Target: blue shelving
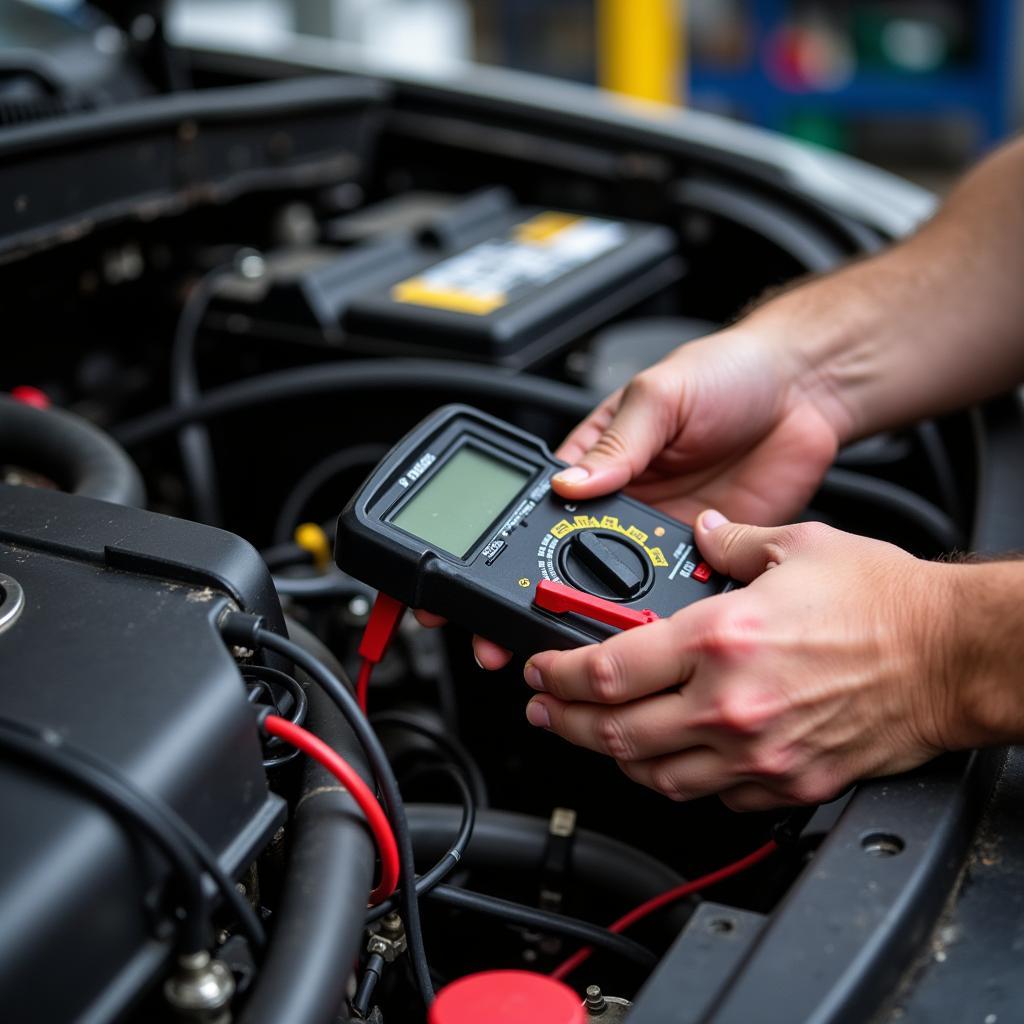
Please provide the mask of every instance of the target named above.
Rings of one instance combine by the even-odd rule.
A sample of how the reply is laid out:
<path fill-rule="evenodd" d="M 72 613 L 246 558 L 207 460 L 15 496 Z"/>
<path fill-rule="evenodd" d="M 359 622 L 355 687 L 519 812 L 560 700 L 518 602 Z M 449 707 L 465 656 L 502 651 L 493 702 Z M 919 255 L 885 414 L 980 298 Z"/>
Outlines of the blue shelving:
<path fill-rule="evenodd" d="M 770 128 L 785 129 L 793 115 L 818 111 L 830 115 L 880 117 L 961 115 L 975 122 L 977 147 L 981 150 L 1007 136 L 1011 126 L 1012 51 L 1015 4 L 1010 0 L 976 0 L 971 4 L 974 59 L 971 66 L 918 75 L 872 70 L 857 71 L 849 81 L 837 88 L 812 91 L 787 90 L 771 76 L 765 53 L 773 36 L 787 21 L 791 6 L 784 0 L 750 0 L 748 6 L 752 43 L 750 61 L 739 67 L 724 69 L 694 64 L 689 71 L 689 94 L 694 105 L 720 105 L 723 101 L 743 117 Z"/>

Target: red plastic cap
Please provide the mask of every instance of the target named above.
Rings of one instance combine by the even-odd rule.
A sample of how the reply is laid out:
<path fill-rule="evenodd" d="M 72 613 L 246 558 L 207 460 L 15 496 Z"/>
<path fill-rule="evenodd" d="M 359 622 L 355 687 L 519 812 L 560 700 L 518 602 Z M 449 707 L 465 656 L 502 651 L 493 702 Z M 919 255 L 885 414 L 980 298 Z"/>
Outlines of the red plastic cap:
<path fill-rule="evenodd" d="M 429 1024 L 584 1024 L 586 1016 L 579 996 L 566 985 L 545 975 L 525 971 L 505 970 L 478 973 L 459 979 L 442 989 L 430 1009 L 428 1019 Z"/>
<path fill-rule="evenodd" d="M 46 409 L 50 408 L 51 404 L 49 397 L 41 389 L 28 385 L 21 385 L 13 388 L 10 393 L 12 398 L 24 404 L 40 409 Z"/>

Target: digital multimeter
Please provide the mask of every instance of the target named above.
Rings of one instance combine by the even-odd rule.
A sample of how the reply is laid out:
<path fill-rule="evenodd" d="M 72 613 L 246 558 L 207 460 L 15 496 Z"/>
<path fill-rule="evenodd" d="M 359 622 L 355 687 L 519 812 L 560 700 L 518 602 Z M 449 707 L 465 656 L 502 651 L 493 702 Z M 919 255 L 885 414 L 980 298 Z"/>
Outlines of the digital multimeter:
<path fill-rule="evenodd" d="M 622 629 L 666 616 L 699 599 L 730 589 L 734 582 L 711 571 L 696 550 L 690 528 L 620 493 L 573 503 L 552 491 L 550 477 L 564 467 L 539 438 L 470 407 L 450 404 L 434 412 L 401 440 L 377 466 L 342 512 L 338 526 L 335 560 L 342 570 L 409 606 L 435 612 L 523 656 L 549 648 L 565 649 L 599 641 Z"/>

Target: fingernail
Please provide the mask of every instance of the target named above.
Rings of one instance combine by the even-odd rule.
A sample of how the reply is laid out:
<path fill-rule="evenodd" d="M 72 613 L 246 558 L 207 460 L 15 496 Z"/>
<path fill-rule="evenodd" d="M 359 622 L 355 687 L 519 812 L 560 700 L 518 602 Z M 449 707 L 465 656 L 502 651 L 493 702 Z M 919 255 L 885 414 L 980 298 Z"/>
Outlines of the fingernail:
<path fill-rule="evenodd" d="M 721 513 L 716 510 L 711 509 L 703 512 L 700 518 L 703 529 L 711 531 L 730 521 Z"/>
<path fill-rule="evenodd" d="M 588 478 L 590 474 L 588 470 L 581 466 L 572 466 L 556 474 L 553 479 L 563 483 L 577 483 L 582 482 Z"/>
<path fill-rule="evenodd" d="M 529 661 L 524 668 L 524 677 L 527 684 L 532 688 L 539 691 L 544 691 L 545 688 L 540 671 Z"/>
<path fill-rule="evenodd" d="M 473 653 L 473 657 L 476 664 L 480 669 L 485 670 L 485 669 L 474 648 Z"/>
<path fill-rule="evenodd" d="M 550 728 L 550 718 L 549 713 L 544 703 L 534 698 L 527 706 L 526 715 L 528 720 L 531 725 L 542 728 Z"/>

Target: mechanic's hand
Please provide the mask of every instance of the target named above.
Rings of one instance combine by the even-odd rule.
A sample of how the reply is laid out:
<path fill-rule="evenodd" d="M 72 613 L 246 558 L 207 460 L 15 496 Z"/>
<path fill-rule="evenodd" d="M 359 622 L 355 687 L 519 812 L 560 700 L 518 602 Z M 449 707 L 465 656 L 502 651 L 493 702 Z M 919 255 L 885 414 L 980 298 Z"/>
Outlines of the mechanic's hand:
<path fill-rule="evenodd" d="M 839 425 L 829 420 L 836 407 L 817 396 L 822 387 L 792 349 L 742 325 L 685 345 L 639 375 L 624 389 L 613 394 L 571 433 L 556 454 L 571 466 L 552 479 L 557 493 L 577 501 L 625 488 L 636 498 L 690 524 L 701 509 L 713 507 L 738 520 L 760 524 L 782 523 L 802 510 L 834 458 L 839 444 Z"/>
<path fill-rule="evenodd" d="M 946 750 L 965 745 L 946 640 L 954 631 L 953 567 L 919 560 L 890 544 L 842 533 L 817 523 L 769 529 L 731 523 L 715 511 L 705 511 L 695 527 L 701 554 L 719 571 L 750 584 L 747 588 L 702 600 L 666 619 L 616 635 L 601 644 L 533 656 L 524 668 L 527 683 L 542 692 L 527 705 L 527 719 L 577 744 L 614 757 L 627 776 L 678 801 L 716 793 L 735 811 L 829 800 L 855 779 L 904 771 Z"/>
<path fill-rule="evenodd" d="M 639 374 L 626 388 L 614 393 L 571 433 L 556 454 L 572 466 L 552 478 L 555 490 L 568 499 L 583 500 L 624 488 L 635 497 L 684 522 L 692 522 L 702 507 L 720 507 L 730 516 L 758 523 L 781 522 L 803 509 L 836 454 L 840 430 L 814 396 L 821 388 L 791 347 L 742 324 L 683 346 L 665 359 Z M 473 645 L 476 662 L 489 670 L 503 667 L 512 654 L 484 638 L 474 636 Z M 415 613 L 424 626 L 442 625 L 444 619 L 426 612 Z"/>

